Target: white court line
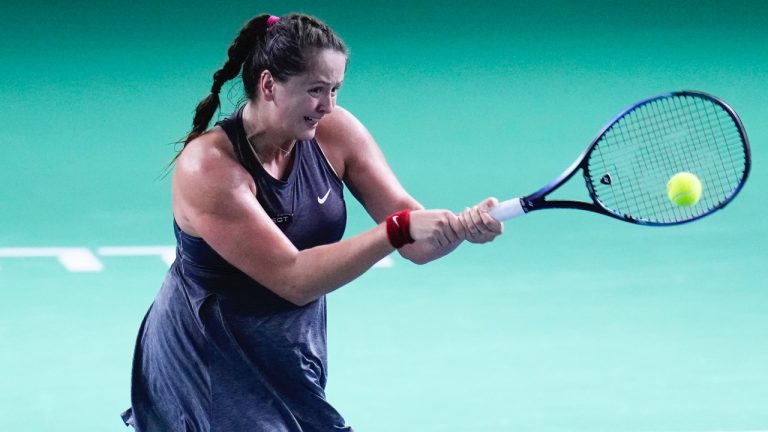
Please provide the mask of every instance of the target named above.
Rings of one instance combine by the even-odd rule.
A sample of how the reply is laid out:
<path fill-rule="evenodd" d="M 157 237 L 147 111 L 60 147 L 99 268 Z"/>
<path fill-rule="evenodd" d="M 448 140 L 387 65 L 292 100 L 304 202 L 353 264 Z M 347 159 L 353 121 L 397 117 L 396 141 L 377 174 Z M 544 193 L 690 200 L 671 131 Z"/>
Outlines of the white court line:
<path fill-rule="evenodd" d="M 11 248 L 0 248 L 0 258 L 28 258 L 55 257 L 69 272 L 100 272 L 104 270 L 104 266 L 97 256 L 88 248 L 84 247 L 15 247 Z M 175 246 L 160 246 L 106 246 L 97 248 L 97 254 L 101 256 L 159 256 L 169 267 L 175 259 Z M 375 264 L 373 268 L 390 268 L 394 266 L 395 262 L 391 257 L 387 256 Z"/>
<path fill-rule="evenodd" d="M 55 257 L 69 272 L 99 272 L 103 270 L 103 265 L 93 253 L 88 248 L 80 247 L 37 247 L 33 248 L 0 248 L 0 257 L 12 257 L 16 258 L 33 257 Z"/>
<path fill-rule="evenodd" d="M 175 259 L 175 246 L 131 246 L 111 247 L 110 246 L 97 248 L 97 253 L 102 256 L 159 256 L 169 267 Z"/>
<path fill-rule="evenodd" d="M 376 268 L 390 268 L 394 266 L 394 261 L 391 257 L 387 256 L 388 257 L 385 257 L 374 265 L 373 267 Z"/>
<path fill-rule="evenodd" d="M 97 249 L 97 253 L 102 256 L 152 256 L 156 255 L 161 257 L 166 264 L 170 266 L 175 259 L 175 246 L 130 246 L 128 247 L 101 247 Z M 390 268 L 394 265 L 394 261 L 389 257 L 385 257 L 373 266 L 377 268 Z"/>

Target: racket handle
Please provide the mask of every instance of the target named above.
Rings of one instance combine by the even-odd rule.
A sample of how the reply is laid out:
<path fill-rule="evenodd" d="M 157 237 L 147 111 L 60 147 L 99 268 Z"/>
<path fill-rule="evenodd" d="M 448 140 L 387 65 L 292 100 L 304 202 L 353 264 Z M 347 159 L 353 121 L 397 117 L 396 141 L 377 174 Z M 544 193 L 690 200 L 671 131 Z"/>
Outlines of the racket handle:
<path fill-rule="evenodd" d="M 515 199 L 506 200 L 491 208 L 488 212 L 492 217 L 502 222 L 508 220 L 526 213 L 525 209 L 524 209 L 520 198 L 513 198 Z"/>

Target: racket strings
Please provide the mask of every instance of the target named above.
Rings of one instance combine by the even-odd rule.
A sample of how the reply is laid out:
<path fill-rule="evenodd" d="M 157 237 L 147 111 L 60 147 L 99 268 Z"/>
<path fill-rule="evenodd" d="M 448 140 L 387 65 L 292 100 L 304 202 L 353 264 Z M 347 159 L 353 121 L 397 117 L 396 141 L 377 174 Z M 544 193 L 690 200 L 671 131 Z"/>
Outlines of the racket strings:
<path fill-rule="evenodd" d="M 593 149 L 588 160 L 587 179 L 598 201 L 610 211 L 618 215 L 649 223 L 674 223 L 697 218 L 725 204 L 736 192 L 746 172 L 747 159 L 746 148 L 740 127 L 728 111 L 716 102 L 699 96 L 676 95 L 646 102 L 628 111 L 605 131 Z M 689 171 L 699 177 L 703 185 L 703 194 L 698 203 L 689 207 L 676 206 L 668 198 L 666 184 L 670 177 L 681 171 Z"/>
<path fill-rule="evenodd" d="M 686 169 L 684 167 L 688 167 L 687 170 L 701 172 L 704 164 L 699 156 L 706 153 L 710 149 L 694 149 L 697 151 L 687 151 L 691 143 L 713 143 L 714 139 L 684 133 L 681 136 L 686 138 L 685 142 L 676 144 L 674 148 L 677 152 L 671 155 L 673 159 L 682 163 L 682 166 L 675 166 L 674 170 Z M 678 116 L 670 116 L 664 117 L 663 128 L 658 129 L 664 133 L 668 133 L 671 129 L 686 130 L 691 129 L 684 123 L 694 117 L 689 116 L 685 119 Z M 690 218 L 697 216 L 692 209 L 686 209 L 672 205 L 670 208 L 674 214 L 673 218 L 680 219 Z M 654 203 L 655 210 L 669 205 L 663 194 L 657 194 Z M 658 158 L 659 152 L 654 152 L 657 157 L 654 163 L 658 166 L 664 166 L 665 157 Z M 648 107 L 653 109 L 654 114 L 658 114 L 659 105 Z M 670 110 L 678 108 L 680 104 L 673 104 L 673 107 L 662 107 L 665 109 Z M 711 205 L 705 195 L 702 205 Z M 663 101 L 668 104 L 680 101 Z M 695 129 L 705 131 L 708 129 Z M 707 176 L 700 174 L 703 178 Z M 690 168 L 691 167 L 699 167 L 694 169 Z"/>
<path fill-rule="evenodd" d="M 682 170 L 694 171 L 700 173 L 705 169 L 714 165 L 701 160 L 701 155 L 711 153 L 710 149 L 700 148 L 693 148 L 692 144 L 703 143 L 713 144 L 715 141 L 710 137 L 697 136 L 690 131 L 700 132 L 714 129 L 690 127 L 691 120 L 695 121 L 696 117 L 691 115 L 693 111 L 681 112 L 681 100 L 676 100 L 664 100 L 660 103 L 668 105 L 666 106 L 657 104 L 647 107 L 653 114 L 654 118 L 663 119 L 662 126 L 658 131 L 668 137 L 671 132 L 673 138 L 661 142 L 674 143 L 672 147 L 667 145 L 667 149 L 672 149 L 672 153 L 661 151 L 657 147 L 653 147 L 654 161 L 650 168 L 659 167 L 665 168 L 670 165 L 664 162 L 674 161 L 678 163 L 672 165 L 673 173 Z M 680 219 L 695 217 L 694 209 L 677 207 L 673 205 L 669 207 L 670 203 L 663 194 L 655 194 L 654 210 L 663 209 L 667 206 L 674 214 L 673 218 Z M 670 116 L 661 116 L 666 111 L 675 114 Z M 646 192 L 650 190 L 647 184 L 642 187 Z M 705 196 L 702 205 L 707 205 L 708 201 Z M 705 178 L 710 172 L 698 175 Z M 660 180 L 665 180 L 668 178 L 665 174 Z M 646 138 L 660 139 L 652 136 Z M 644 178 L 648 179 L 647 174 Z M 684 139 L 680 142 L 680 138 Z"/>

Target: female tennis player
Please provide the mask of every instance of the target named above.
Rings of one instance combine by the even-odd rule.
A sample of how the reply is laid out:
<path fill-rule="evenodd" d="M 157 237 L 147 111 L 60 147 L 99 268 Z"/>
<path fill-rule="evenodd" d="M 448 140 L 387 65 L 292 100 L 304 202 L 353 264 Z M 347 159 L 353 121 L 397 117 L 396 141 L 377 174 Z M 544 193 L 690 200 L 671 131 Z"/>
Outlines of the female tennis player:
<path fill-rule="evenodd" d="M 497 201 L 490 198 L 458 215 L 445 210 L 426 210 L 401 187 L 367 129 L 349 112 L 335 105 L 347 63 L 346 47 L 328 26 L 310 16 L 294 14 L 283 17 L 260 15 L 247 22 L 229 48 L 227 62 L 214 74 L 211 92 L 197 107 L 192 129 L 176 159 L 172 190 L 177 256 L 139 331 L 133 362 L 131 408 L 122 415 L 125 422 L 139 431 L 351 431 L 340 414 L 326 400 L 326 294 L 353 280 L 395 249 L 415 263 L 426 263 L 450 253 L 464 240 L 481 243 L 493 240 L 503 228 L 485 211 Z M 219 105 L 219 89 L 241 72 L 247 102 L 231 116 L 206 130 Z M 346 220 L 344 183 L 379 225 L 342 241 Z"/>

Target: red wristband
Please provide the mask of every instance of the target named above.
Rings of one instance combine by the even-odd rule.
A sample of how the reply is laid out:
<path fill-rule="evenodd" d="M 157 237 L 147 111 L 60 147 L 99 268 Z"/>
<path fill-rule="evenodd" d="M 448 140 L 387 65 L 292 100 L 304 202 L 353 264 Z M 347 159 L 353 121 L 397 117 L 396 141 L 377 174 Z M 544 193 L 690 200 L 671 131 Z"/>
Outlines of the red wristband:
<path fill-rule="evenodd" d="M 394 248 L 398 249 L 407 244 L 415 242 L 410 233 L 410 209 L 406 209 L 401 211 L 394 213 L 387 217 L 386 224 L 388 239 Z"/>

